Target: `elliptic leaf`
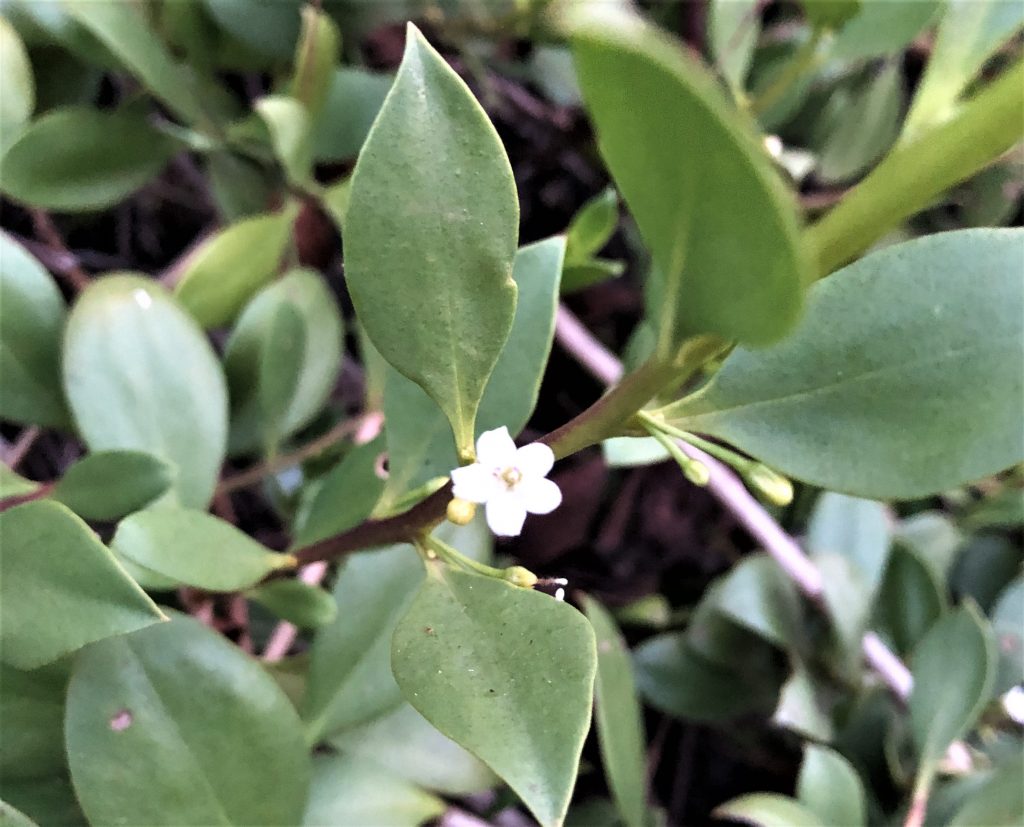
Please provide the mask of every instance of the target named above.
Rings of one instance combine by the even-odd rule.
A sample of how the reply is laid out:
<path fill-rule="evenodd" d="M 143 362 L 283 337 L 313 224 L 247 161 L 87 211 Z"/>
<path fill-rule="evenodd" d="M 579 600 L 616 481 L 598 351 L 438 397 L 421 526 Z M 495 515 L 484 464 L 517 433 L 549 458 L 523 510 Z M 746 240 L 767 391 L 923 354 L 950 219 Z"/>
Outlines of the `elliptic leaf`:
<path fill-rule="evenodd" d="M 112 551 L 134 563 L 173 581 L 211 591 L 234 591 L 250 587 L 277 569 L 295 564 L 293 558 L 270 551 L 227 522 L 202 511 L 160 507 L 135 513 L 120 522 L 111 544 Z"/>
<path fill-rule="evenodd" d="M 322 410 L 335 383 L 342 356 L 343 325 L 337 303 L 323 277 L 312 270 L 292 270 L 259 292 L 243 310 L 227 342 L 224 363 L 231 399 L 231 420 L 230 449 L 232 454 L 245 453 L 259 448 L 261 435 L 267 433 L 269 424 L 260 399 L 273 395 L 262 386 L 261 364 L 271 347 L 276 314 L 285 306 L 295 311 L 302 319 L 304 344 L 295 371 L 295 385 L 276 431 L 277 438 L 285 438 L 306 425 Z"/>
<path fill-rule="evenodd" d="M 69 467 L 52 491 L 51 496 L 85 519 L 100 521 L 110 521 L 142 508 L 163 494 L 173 483 L 175 469 L 165 461 L 141 451 L 115 450 L 92 453 Z"/>
<path fill-rule="evenodd" d="M 0 174 L 0 189 L 11 198 L 35 207 L 70 212 L 102 209 L 120 201 L 142 186 L 159 172 L 179 147 L 175 140 L 153 129 L 142 114 L 132 111 L 99 111 L 89 107 L 69 107 L 50 111 L 27 126 L 4 154 Z"/>
<path fill-rule="evenodd" d="M 224 456 L 227 427 L 227 398 L 224 378 L 211 347 L 196 323 L 153 280 L 129 275 L 116 275 L 97 280 L 81 295 L 68 320 L 63 349 L 64 387 L 79 430 L 90 450 L 133 449 L 146 452 L 172 463 L 177 469 L 173 493 L 182 506 L 204 510 L 212 495 Z"/>
<path fill-rule="evenodd" d="M 357 157 L 394 80 L 394 75 L 374 72 L 356 66 L 344 66 L 333 69 L 323 110 L 313 125 L 313 145 L 315 158 L 319 161 L 334 161 Z"/>
<path fill-rule="evenodd" d="M 369 723 L 346 731 L 331 739 L 331 744 L 346 752 L 366 759 L 398 776 L 425 788 L 456 796 L 466 795 L 492 788 L 498 784 L 497 778 L 484 764 L 453 741 L 442 734 L 411 706 L 403 703 L 394 711 Z"/>
<path fill-rule="evenodd" d="M 708 45 L 717 67 L 726 80 L 735 97 L 741 99 L 745 91 L 746 78 L 761 29 L 761 9 L 757 0 L 711 0 L 708 12 Z"/>
<path fill-rule="evenodd" d="M 476 434 L 505 426 L 513 436 L 520 434 L 534 411 L 552 343 L 565 244 L 561 237 L 553 237 L 521 248 L 516 255 L 513 274 L 518 290 L 518 301 L 511 331 L 487 385 L 477 415 Z M 435 403 L 416 385 L 392 370 L 386 378 L 384 406 L 389 455 L 389 475 L 384 501 L 390 501 L 434 477 L 447 475 L 459 463 L 442 414 Z"/>
<path fill-rule="evenodd" d="M 594 636 L 588 621 L 574 609 L 543 594 L 494 579 L 463 573 L 434 562 L 428 566 L 428 576 L 410 608 L 396 628 L 392 644 L 392 669 L 406 700 L 443 733 L 480 758 L 512 788 L 544 827 L 562 823 L 575 782 L 583 741 L 589 728 L 596 659 Z"/>
<path fill-rule="evenodd" d="M 69 675 L 69 661 L 63 660 L 35 670 L 25 671 L 0 663 L 0 678 L 3 688 L 0 698 L 0 721 L 4 734 L 4 748 L 0 755 L 0 783 L 6 788 L 11 779 L 29 779 L 57 776 L 64 772 L 66 762 L 64 751 L 63 718 L 64 701 Z"/>
<path fill-rule="evenodd" d="M 290 95 L 302 104 L 313 122 L 318 118 L 328 95 L 334 70 L 339 57 L 341 36 L 337 26 L 328 14 L 313 6 L 305 6 L 302 10 L 302 27 L 296 50 L 294 74 L 291 85 Z"/>
<path fill-rule="evenodd" d="M 723 438 L 783 473 L 826 488 L 878 499 L 919 497 L 994 473 L 1024 459 L 1024 430 L 1020 426 L 1024 373 L 1018 369 L 1024 338 L 1024 281 L 1020 277 L 1024 230 L 977 230 L 937 234 L 891 247 L 866 257 L 813 287 L 806 316 L 792 336 L 772 348 L 756 351 L 738 347 L 702 390 L 662 410 L 668 420 L 682 428 Z"/>
<path fill-rule="evenodd" d="M 682 634 L 668 633 L 655 636 L 645 642 L 634 651 L 637 683 L 642 695 L 656 708 L 679 718 L 705 722 L 727 719 L 756 710 L 770 709 L 779 685 L 768 687 L 745 680 L 734 670 L 713 661 L 696 650 Z"/>
<path fill-rule="evenodd" d="M 905 137 L 911 137 L 914 133 L 951 115 L 961 94 L 975 78 L 989 57 L 1005 42 L 1019 32 L 1024 24 L 1024 8 L 1020 4 L 998 0 L 946 0 L 924 76 L 918 86 L 905 126 Z"/>
<path fill-rule="evenodd" d="M 309 781 L 309 759 L 298 719 L 288 699 L 259 664 L 221 636 L 189 617 L 175 613 L 172 621 L 126 637 L 101 642 L 84 651 L 76 661 L 68 693 L 66 725 L 67 752 L 76 793 L 91 824 L 182 825 L 271 825 L 300 823 Z"/>
<path fill-rule="evenodd" d="M 864 827 L 867 821 L 865 794 L 862 782 L 856 771 L 842 755 L 826 747 L 808 744 L 805 748 L 803 761 L 797 783 L 797 796 L 801 803 L 816 814 L 823 824 L 842 825 L 846 827 Z"/>
<path fill-rule="evenodd" d="M 3 661 L 19 669 L 34 669 L 100 639 L 140 629 L 165 618 L 148 596 L 130 579 L 89 527 L 61 504 L 37 500 L 0 513 L 0 535 L 3 539 L 3 553 L 0 557 L 0 577 L 4 585 L 4 598 L 0 607 L 0 639 Z"/>
<path fill-rule="evenodd" d="M 518 206 L 512 173 L 497 133 L 463 82 L 410 23 L 403 62 L 355 167 L 345 229 L 347 283 L 361 324 L 383 357 L 432 396 L 448 417 L 461 453 L 472 455 L 476 413 L 487 382 L 511 328 L 517 291 L 511 277 L 518 230 Z"/>
<path fill-rule="evenodd" d="M 318 628 L 332 622 L 337 617 L 337 607 L 331 595 L 324 590 L 297 579 L 279 579 L 265 583 L 246 593 L 246 597 L 263 606 L 280 618 L 303 628 Z"/>
<path fill-rule="evenodd" d="M 611 614 L 593 598 L 588 597 L 585 602 L 586 614 L 594 629 L 597 645 L 597 670 L 595 690 L 596 725 L 606 776 L 620 815 L 628 827 L 642 827 L 646 822 L 646 788 L 645 741 L 641 709 L 638 701 L 629 651 Z"/>
<path fill-rule="evenodd" d="M 254 109 L 268 128 L 275 153 L 283 168 L 289 181 L 298 185 L 306 185 L 311 179 L 312 151 L 310 128 L 310 118 L 305 106 L 295 98 L 283 95 L 269 95 L 256 102 Z"/>
<path fill-rule="evenodd" d="M 313 776 L 309 798 L 302 824 L 306 827 L 322 827 L 326 825 L 358 825 L 362 827 L 416 827 L 441 815 L 446 808 L 445 803 L 435 796 L 363 758 L 349 755 L 319 756 L 313 763 Z"/>
<path fill-rule="evenodd" d="M 208 239 L 187 263 L 175 290 L 175 295 L 186 309 L 206 328 L 222 326 L 233 321 L 249 299 L 275 276 L 287 242 L 295 214 L 294 206 L 280 212 L 248 218 L 226 227 Z"/>
<path fill-rule="evenodd" d="M 714 815 L 758 827 L 820 827 L 819 816 L 799 802 L 782 795 L 767 793 L 755 793 L 743 796 L 726 803 L 715 809 Z"/>
<path fill-rule="evenodd" d="M 0 154 L 16 136 L 32 114 L 35 107 L 35 83 L 30 62 L 24 45 L 16 29 L 5 18 L 0 18 Z"/>
<path fill-rule="evenodd" d="M 127 3 L 97 3 L 86 0 L 74 0 L 64 5 L 69 14 L 92 34 L 180 118 L 192 125 L 202 123 L 205 119 L 202 101 L 193 76 L 184 66 L 175 62 L 161 41 L 149 27 L 140 7 Z M 110 156 L 118 156 L 120 151 L 113 151 Z M 112 139 L 110 146 L 120 146 Z"/>
<path fill-rule="evenodd" d="M 616 229 L 619 217 L 618 196 L 613 187 L 607 187 L 604 191 L 587 201 L 574 216 L 567 230 L 565 243 L 566 247 L 565 258 L 567 264 L 573 265 L 586 263 L 605 246 Z"/>
<path fill-rule="evenodd" d="M 936 622 L 916 649 L 911 663 L 914 679 L 909 705 L 911 726 L 918 752 L 921 773 L 931 772 L 953 741 L 962 736 L 973 725 L 989 697 L 995 675 L 996 653 L 991 627 L 969 603 Z"/>
<path fill-rule="evenodd" d="M 306 488 L 297 514 L 294 545 L 301 547 L 350 529 L 368 517 L 379 499 L 385 483 L 378 475 L 376 467 L 383 448 L 381 439 L 377 439 L 369 443 L 356 447 L 322 478 Z"/>
<path fill-rule="evenodd" d="M 930 23 L 943 4 L 936 0 L 886 0 L 882 2 L 870 2 L 861 2 L 859 12 L 846 22 L 831 45 L 830 56 L 842 60 L 863 60 L 894 54 L 904 48 Z"/>
<path fill-rule="evenodd" d="M 795 211 L 752 128 L 722 95 L 711 75 L 685 54 L 681 46 L 632 15 L 619 12 L 598 16 L 572 33 L 572 45 L 584 98 L 596 128 L 600 149 L 665 282 L 658 313 L 659 354 L 671 357 L 682 340 L 697 333 L 715 333 L 759 345 L 779 338 L 795 324 L 809 271 L 800 249 Z"/>
<path fill-rule="evenodd" d="M 0 416 L 20 423 L 54 427 L 67 426 L 69 418 L 60 383 L 60 342 L 66 315 L 64 301 L 48 272 L 21 246 L 0 231 L 0 374 L 3 380 L 3 392 L 0 396 Z"/>
<path fill-rule="evenodd" d="M 402 696 L 390 668 L 391 635 L 423 579 L 423 566 L 414 548 L 408 545 L 398 546 L 349 556 L 339 574 L 333 591 L 338 610 L 336 620 L 318 631 L 312 646 L 308 685 L 303 713 L 309 740 L 314 743 L 327 736 L 370 721 L 400 705 Z"/>

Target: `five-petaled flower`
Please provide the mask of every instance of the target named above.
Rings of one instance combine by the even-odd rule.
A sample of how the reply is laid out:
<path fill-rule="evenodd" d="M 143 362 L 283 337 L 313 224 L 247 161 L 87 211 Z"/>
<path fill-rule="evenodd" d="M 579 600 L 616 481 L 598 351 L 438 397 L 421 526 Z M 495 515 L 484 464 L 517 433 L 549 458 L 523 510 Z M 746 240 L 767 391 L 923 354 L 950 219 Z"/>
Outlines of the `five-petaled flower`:
<path fill-rule="evenodd" d="M 494 534 L 501 536 L 514 536 L 520 533 L 527 514 L 546 514 L 558 507 L 562 499 L 561 492 L 556 483 L 545 478 L 554 464 L 554 454 L 547 445 L 535 442 L 517 449 L 505 426 L 479 435 L 476 448 L 477 462 L 451 471 L 454 498 L 485 505 L 487 522 Z"/>

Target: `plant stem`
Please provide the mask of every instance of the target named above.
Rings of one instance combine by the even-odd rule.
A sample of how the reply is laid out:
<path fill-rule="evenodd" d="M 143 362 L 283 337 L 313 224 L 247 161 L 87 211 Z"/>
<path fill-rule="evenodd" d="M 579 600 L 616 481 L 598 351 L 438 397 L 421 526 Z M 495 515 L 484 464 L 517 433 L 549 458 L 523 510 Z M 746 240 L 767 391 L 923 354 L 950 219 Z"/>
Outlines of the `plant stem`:
<path fill-rule="evenodd" d="M 506 581 L 506 571 L 482 563 L 462 554 L 452 547 L 429 534 L 424 534 L 421 539 L 424 546 L 450 565 L 456 566 L 490 578 Z"/>
<path fill-rule="evenodd" d="M 982 169 L 1024 137 L 1024 61 L 1018 60 L 994 81 L 964 105 L 956 116 L 896 148 L 832 210 L 805 232 L 804 241 L 810 253 L 818 260 L 818 276 L 824 276 L 851 260 L 904 220 L 925 208 L 947 189 Z"/>
<path fill-rule="evenodd" d="M 575 418 L 540 440 L 552 448 L 557 458 L 562 458 L 603 440 L 637 412 L 669 383 L 686 381 L 711 355 L 721 349 L 722 341 L 716 336 L 698 336 L 685 343 L 674 360 L 666 361 L 652 357 L 634 372 L 629 374 L 603 397 Z"/>

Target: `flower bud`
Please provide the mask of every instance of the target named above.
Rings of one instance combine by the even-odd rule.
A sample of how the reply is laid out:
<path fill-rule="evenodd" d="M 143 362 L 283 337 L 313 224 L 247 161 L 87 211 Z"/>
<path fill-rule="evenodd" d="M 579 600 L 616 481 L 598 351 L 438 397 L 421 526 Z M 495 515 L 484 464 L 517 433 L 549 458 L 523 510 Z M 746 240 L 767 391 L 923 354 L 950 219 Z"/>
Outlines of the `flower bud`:
<path fill-rule="evenodd" d="M 448 520 L 457 525 L 466 525 L 472 521 L 476 512 L 476 504 L 469 501 L 457 498 L 453 498 L 447 505 L 446 514 Z"/>
<path fill-rule="evenodd" d="M 682 468 L 684 475 L 694 485 L 702 487 L 708 484 L 710 477 L 710 472 L 706 465 L 697 460 L 689 460 Z"/>
<path fill-rule="evenodd" d="M 524 567 L 520 566 L 514 566 L 505 570 L 505 579 L 514 585 L 524 588 L 532 588 L 538 581 L 538 577 L 533 573 Z"/>
<path fill-rule="evenodd" d="M 757 489 L 771 503 L 777 506 L 785 506 L 791 503 L 793 496 L 793 488 L 791 483 L 788 479 L 761 463 L 755 463 L 747 472 L 745 476 L 750 485 Z"/>

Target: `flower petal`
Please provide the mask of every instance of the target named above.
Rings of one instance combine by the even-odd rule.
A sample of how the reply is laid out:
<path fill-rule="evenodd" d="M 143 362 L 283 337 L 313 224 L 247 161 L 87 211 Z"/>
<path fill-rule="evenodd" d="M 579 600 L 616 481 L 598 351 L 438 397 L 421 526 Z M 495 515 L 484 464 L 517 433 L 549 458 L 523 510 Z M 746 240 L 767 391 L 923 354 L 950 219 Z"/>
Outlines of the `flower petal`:
<path fill-rule="evenodd" d="M 534 514 L 548 514 L 559 506 L 562 501 L 562 494 L 557 484 L 551 480 L 543 478 L 539 479 L 527 479 L 520 483 L 516 493 L 528 512 Z"/>
<path fill-rule="evenodd" d="M 527 515 L 527 511 L 519 497 L 513 492 L 504 491 L 488 500 L 486 507 L 486 518 L 491 531 L 498 536 L 516 536 L 520 534 Z"/>
<path fill-rule="evenodd" d="M 503 427 L 485 432 L 478 437 L 476 446 L 478 463 L 491 468 L 503 469 L 514 465 L 517 451 L 515 444 L 508 432 L 507 427 Z"/>
<path fill-rule="evenodd" d="M 532 443 L 518 449 L 516 455 L 516 467 L 520 470 L 524 477 L 545 477 L 553 466 L 555 460 L 552 448 L 542 443 Z"/>
<path fill-rule="evenodd" d="M 451 470 L 451 476 L 453 483 L 453 495 L 457 498 L 475 503 L 485 503 L 496 493 L 504 489 L 500 481 L 495 478 L 492 470 L 478 463 Z"/>

